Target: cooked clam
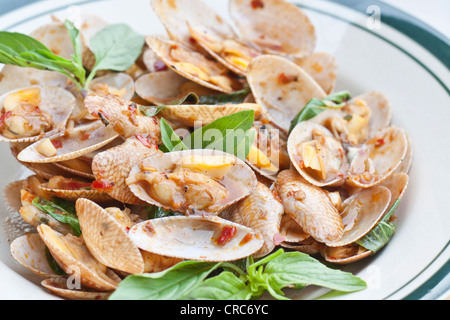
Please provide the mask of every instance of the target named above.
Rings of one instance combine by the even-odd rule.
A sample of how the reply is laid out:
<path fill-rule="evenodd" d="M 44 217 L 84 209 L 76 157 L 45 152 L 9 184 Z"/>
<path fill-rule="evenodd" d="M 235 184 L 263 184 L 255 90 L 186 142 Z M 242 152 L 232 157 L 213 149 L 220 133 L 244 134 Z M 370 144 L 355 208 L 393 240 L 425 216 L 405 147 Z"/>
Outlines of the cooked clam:
<path fill-rule="evenodd" d="M 83 288 L 78 289 L 70 288 L 70 280 L 65 277 L 52 277 L 41 282 L 41 285 L 53 293 L 65 299 L 72 300 L 107 300 L 111 293 L 109 292 L 99 292 L 91 290 L 88 288 Z"/>
<path fill-rule="evenodd" d="M 136 225 L 129 231 L 129 236 L 138 247 L 142 250 L 162 255 L 190 260 L 209 261 L 228 261 L 235 260 L 249 256 L 253 254 L 260 249 L 264 241 L 255 231 L 249 228 L 215 216 L 179 216 L 162 218 L 146 221 Z"/>
<path fill-rule="evenodd" d="M 333 56 L 328 53 L 324 52 L 313 52 L 313 53 L 303 58 L 298 59 L 294 59 L 294 62 L 300 66 L 304 70 L 318 83 L 327 94 L 330 94 L 333 90 L 335 86 L 337 74 L 337 67 L 336 60 Z"/>
<path fill-rule="evenodd" d="M 38 86 L 16 90 L 3 94 L 0 98 L 1 120 L 0 127 L 1 131 L 0 136 L 0 141 L 15 142 L 30 142 L 40 140 L 43 136 L 53 134 L 59 131 L 63 130 L 70 115 L 75 106 L 75 98 L 69 91 L 56 87 Z"/>
<path fill-rule="evenodd" d="M 235 156 L 218 151 L 205 149 L 201 149 L 157 154 L 138 163 L 131 171 L 126 181 L 131 191 L 140 199 L 150 204 L 169 210 L 189 215 L 216 215 L 225 208 L 245 197 L 255 190 L 257 182 L 254 172 L 241 160 Z"/>
<path fill-rule="evenodd" d="M 130 100 L 134 97 L 135 91 L 135 82 L 131 76 L 122 72 L 117 73 L 113 73 L 103 76 L 96 78 L 90 83 L 90 87 L 91 93 L 102 95 L 106 95 L 111 94 L 116 95 L 123 99 Z"/>

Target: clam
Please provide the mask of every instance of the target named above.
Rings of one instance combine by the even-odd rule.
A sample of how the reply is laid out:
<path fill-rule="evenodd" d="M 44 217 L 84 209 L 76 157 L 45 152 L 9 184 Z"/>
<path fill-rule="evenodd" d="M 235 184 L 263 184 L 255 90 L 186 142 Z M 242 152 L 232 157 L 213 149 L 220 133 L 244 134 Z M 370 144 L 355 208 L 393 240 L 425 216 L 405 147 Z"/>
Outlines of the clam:
<path fill-rule="evenodd" d="M 284 170 L 279 173 L 276 182 L 275 187 L 285 209 L 285 213 L 298 223 L 305 232 L 318 241 L 326 244 L 336 242 L 340 240 L 344 233 L 344 227 L 342 219 L 338 211 L 333 205 L 326 191 L 318 187 L 311 184 L 305 180 L 294 170 Z"/>
<path fill-rule="evenodd" d="M 105 126 L 110 126 L 121 136 L 126 139 L 132 136 L 141 134 L 146 135 L 150 135 L 153 140 L 159 141 L 160 129 L 158 120 L 154 117 L 147 117 L 142 114 L 139 109 L 141 106 L 133 102 L 126 100 L 114 95 L 101 96 L 99 95 L 88 95 L 85 100 L 85 105 L 89 112 L 94 116 L 101 119 Z"/>
<path fill-rule="evenodd" d="M 51 163 L 75 159 L 88 154 L 105 146 L 117 138 L 118 134 L 110 127 L 105 127 L 99 119 L 95 121 L 86 123 L 67 130 L 63 133 L 59 133 L 36 142 L 23 150 L 18 155 L 18 160 L 23 162 L 32 163 Z"/>
<path fill-rule="evenodd" d="M 413 160 L 414 150 L 413 145 L 409 136 L 405 131 L 405 135 L 407 140 L 407 150 L 405 155 L 400 164 L 397 168 L 395 172 L 402 172 L 407 174 L 410 170 L 412 165 Z"/>
<path fill-rule="evenodd" d="M 140 161 L 159 152 L 158 148 L 156 144 L 150 144 L 145 136 L 140 135 L 130 137 L 122 144 L 100 153 L 95 156 L 92 163 L 92 170 L 96 180 L 97 189 L 102 189 L 113 198 L 123 203 L 134 204 L 145 204 L 136 197 L 129 189 L 125 181 L 134 165 Z"/>
<path fill-rule="evenodd" d="M 369 125 L 369 137 L 374 136 L 378 131 L 387 127 L 390 125 L 392 117 L 392 112 L 390 103 L 386 96 L 380 92 L 375 91 L 371 91 L 356 97 L 349 101 L 349 104 L 356 100 L 361 100 L 365 102 L 371 111 L 371 115 Z"/>
<path fill-rule="evenodd" d="M 315 29 L 307 15 L 297 6 L 287 1 L 273 0 L 231 0 L 229 10 L 232 18 L 242 38 L 243 39 L 252 43 L 260 50 L 266 53 L 277 55 L 282 55 L 299 58 L 310 55 L 314 51 L 316 40 Z"/>
<path fill-rule="evenodd" d="M 344 148 L 340 141 L 333 136 L 333 134 L 324 127 L 312 121 L 304 121 L 295 126 L 290 135 L 288 141 L 288 152 L 293 165 L 305 180 L 319 187 L 341 185 L 344 181 L 346 172 L 348 165 Z"/>
<path fill-rule="evenodd" d="M 389 189 L 391 193 L 391 200 L 388 206 L 388 210 L 394 206 L 395 202 L 402 199 L 406 191 L 408 185 L 409 179 L 408 175 L 403 172 L 395 172 L 386 179 L 379 185 L 381 185 Z"/>
<path fill-rule="evenodd" d="M 128 74 L 121 72 L 116 73 L 112 73 L 96 78 L 90 83 L 89 88 L 91 93 L 103 95 L 113 94 L 127 100 L 131 100 L 134 96 L 135 92 L 135 83 L 132 77 Z"/>
<path fill-rule="evenodd" d="M 189 215 L 216 215 L 230 205 L 242 199 L 255 190 L 257 182 L 254 172 L 240 159 L 232 155 L 220 151 L 207 149 L 203 150 L 196 150 L 178 151 L 167 153 L 160 153 L 143 160 L 133 167 L 126 181 L 132 193 L 140 199 L 148 203 L 169 210 Z"/>
<path fill-rule="evenodd" d="M 241 111 L 252 110 L 254 111 L 255 118 L 259 118 L 261 115 L 261 106 L 254 103 L 241 103 L 237 104 L 204 105 L 170 105 L 161 110 L 159 114 L 166 119 L 173 121 L 185 126 L 194 127 L 199 124 L 202 126 L 206 125 L 222 117 L 234 114 Z"/>
<path fill-rule="evenodd" d="M 16 239 L 11 243 L 10 248 L 11 253 L 14 259 L 20 264 L 34 273 L 41 277 L 47 278 L 56 276 L 56 273 L 52 269 L 49 264 L 46 255 L 46 248 L 44 243 L 38 234 L 27 234 Z"/>
<path fill-rule="evenodd" d="M 78 199 L 76 202 L 76 211 L 79 218 L 84 240 L 92 255 L 100 262 L 110 268 L 129 273 L 142 273 L 144 270 L 144 262 L 141 254 L 139 250 L 130 239 L 123 227 L 116 219 L 100 206 L 90 200 L 84 199 Z"/>
<path fill-rule="evenodd" d="M 21 200 L 21 189 L 23 188 L 24 180 L 20 180 L 18 181 L 14 181 L 6 185 L 6 186 L 3 190 L 3 194 L 2 192 L 4 202 L 8 211 L 13 212 L 11 213 L 19 212 L 21 205 L 22 207 Z"/>
<path fill-rule="evenodd" d="M 107 267 L 96 260 L 90 253 L 82 239 L 75 237 L 69 234 L 65 236 L 55 231 L 47 225 L 41 225 L 36 228 L 40 236 L 61 268 L 70 276 L 74 277 L 78 277 L 82 285 L 100 291 L 111 291 L 116 289 L 118 284 L 117 280 L 107 275 Z"/>
<path fill-rule="evenodd" d="M 181 43 L 155 36 L 147 37 L 147 44 L 164 62 L 169 68 L 183 77 L 199 84 L 203 86 L 220 92 L 229 93 L 241 89 L 242 85 L 237 79 L 232 76 L 226 68 L 216 61 L 208 58 L 200 52 L 195 51 Z"/>
<path fill-rule="evenodd" d="M 70 115 L 75 106 L 75 98 L 70 92 L 62 88 L 45 86 L 35 86 L 11 91 L 0 96 L 0 107 L 2 115 L 0 141 L 13 142 L 29 142 L 36 141 L 45 136 L 51 135 L 59 131 L 63 130 Z"/>
<path fill-rule="evenodd" d="M 235 260 L 252 255 L 260 249 L 264 241 L 256 232 L 249 228 L 215 216 L 178 216 L 174 217 L 159 218 L 143 222 L 132 227 L 129 232 L 129 236 L 138 247 L 143 250 L 154 253 L 183 259 L 205 261 L 228 261 Z"/>
<path fill-rule="evenodd" d="M 144 273 L 151 273 L 160 272 L 165 270 L 171 267 L 184 260 L 179 258 L 173 257 L 169 257 L 165 256 L 144 251 L 141 250 L 141 253 L 144 260 Z"/>
<path fill-rule="evenodd" d="M 65 277 L 52 277 L 44 280 L 41 283 L 42 286 L 47 289 L 51 292 L 65 299 L 72 300 L 107 300 L 111 293 L 109 292 L 101 292 L 93 291 L 88 288 L 72 289 L 69 284 L 71 280 Z"/>
<path fill-rule="evenodd" d="M 56 197 L 64 199 L 70 201 L 75 201 L 80 198 L 84 198 L 89 199 L 93 201 L 100 202 L 106 202 L 114 200 L 106 192 L 92 188 L 92 181 L 85 181 L 78 179 L 66 178 L 62 176 L 54 176 L 46 183 L 41 184 L 40 188 L 44 192 L 51 197 Z"/>
<path fill-rule="evenodd" d="M 323 247 L 320 252 L 327 262 L 340 265 L 345 265 L 359 261 L 374 254 L 373 252 L 355 243 L 340 247 Z"/>
<path fill-rule="evenodd" d="M 328 53 L 324 52 L 313 52 L 313 53 L 303 58 L 293 60 L 298 65 L 310 75 L 321 87 L 329 95 L 333 90 L 335 86 L 337 73 L 337 67 L 336 60 L 333 56 Z"/>
<path fill-rule="evenodd" d="M 326 93 L 322 89 L 309 74 L 293 62 L 285 58 L 271 55 L 264 55 L 253 59 L 249 65 L 247 73 L 247 79 L 257 103 L 261 105 L 268 114 L 270 120 L 281 129 L 288 132 L 292 121 L 305 105 L 313 98 L 322 99 L 326 97 Z"/>
<path fill-rule="evenodd" d="M 264 256 L 270 253 L 280 241 L 280 225 L 281 217 L 284 213 L 284 209 L 282 204 L 266 186 L 261 183 L 258 183 L 256 190 L 238 203 L 225 210 L 221 215 L 225 218 L 236 223 L 249 227 L 260 235 L 264 241 L 262 248 L 252 255 L 256 258 Z"/>

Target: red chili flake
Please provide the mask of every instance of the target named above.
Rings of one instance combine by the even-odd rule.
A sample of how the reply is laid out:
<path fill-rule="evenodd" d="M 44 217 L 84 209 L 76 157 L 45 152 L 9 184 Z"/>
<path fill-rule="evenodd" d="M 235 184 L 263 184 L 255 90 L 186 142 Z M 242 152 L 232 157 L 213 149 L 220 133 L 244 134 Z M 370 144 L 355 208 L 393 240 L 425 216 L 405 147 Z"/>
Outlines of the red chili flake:
<path fill-rule="evenodd" d="M 133 102 L 132 104 L 128 106 L 128 110 L 133 113 L 135 113 L 137 111 L 137 107 L 135 103 Z"/>
<path fill-rule="evenodd" d="M 383 138 L 379 139 L 377 139 L 376 144 L 377 146 L 381 146 L 385 144 L 385 142 Z"/>
<path fill-rule="evenodd" d="M 5 113 L 0 116 L 0 128 L 3 128 L 5 120 L 9 117 L 10 117 L 12 113 L 13 112 L 9 111 Z"/>
<path fill-rule="evenodd" d="M 252 0 L 251 4 L 252 8 L 256 10 L 256 9 L 260 9 L 264 8 L 264 4 L 262 0 Z"/>
<path fill-rule="evenodd" d="M 280 74 L 278 78 L 278 82 L 281 84 L 285 84 L 289 83 L 293 81 L 297 81 L 297 76 L 287 76 L 283 73 L 281 74 Z"/>
<path fill-rule="evenodd" d="M 149 148 L 153 147 L 152 146 L 149 141 L 148 138 L 142 135 L 136 135 L 136 138 L 145 146 Z"/>
<path fill-rule="evenodd" d="M 85 183 L 73 181 L 71 181 L 67 183 L 66 188 L 69 190 L 78 190 L 82 188 L 87 188 L 91 187 L 91 183 Z"/>
<path fill-rule="evenodd" d="M 253 237 L 254 236 L 250 233 L 249 233 L 240 241 L 239 246 L 242 246 L 249 242 Z"/>
<path fill-rule="evenodd" d="M 62 141 L 58 140 L 51 140 L 52 145 L 57 149 L 62 148 Z"/>
<path fill-rule="evenodd" d="M 197 43 L 197 41 L 191 36 L 190 38 L 189 36 L 189 41 L 192 45 L 196 45 Z"/>
<path fill-rule="evenodd" d="M 220 236 L 217 240 L 217 244 L 219 245 L 223 245 L 230 241 L 234 236 L 236 232 L 236 227 L 232 226 L 234 227 L 225 227 L 223 228 Z"/>
<path fill-rule="evenodd" d="M 92 185 L 90 186 L 94 189 L 101 190 L 107 189 L 111 189 L 114 185 L 114 182 L 113 182 L 106 180 L 100 179 L 102 180 L 97 180 L 93 181 Z"/>
<path fill-rule="evenodd" d="M 161 60 L 159 60 L 154 63 L 154 65 L 155 71 L 158 72 L 164 71 L 168 70 L 168 68 L 166 64 Z"/>
<path fill-rule="evenodd" d="M 90 134 L 88 133 L 86 133 L 82 135 L 80 139 L 82 140 L 80 141 L 84 141 L 89 139 L 90 138 Z"/>

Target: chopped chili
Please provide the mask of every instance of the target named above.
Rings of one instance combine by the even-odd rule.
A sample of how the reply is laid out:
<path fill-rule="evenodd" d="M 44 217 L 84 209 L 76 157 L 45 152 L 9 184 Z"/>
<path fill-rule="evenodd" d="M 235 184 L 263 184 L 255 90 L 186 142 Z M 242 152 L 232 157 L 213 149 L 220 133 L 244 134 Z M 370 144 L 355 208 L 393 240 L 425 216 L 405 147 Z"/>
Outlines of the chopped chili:
<path fill-rule="evenodd" d="M 260 9 L 264 8 L 264 4 L 262 0 L 252 0 L 251 5 L 253 10 L 254 9 Z"/>
<path fill-rule="evenodd" d="M 102 190 L 106 189 L 110 189 L 114 186 L 114 182 L 106 180 L 100 179 L 102 180 L 97 180 L 93 181 L 93 182 L 91 186 L 93 189 Z"/>
<path fill-rule="evenodd" d="M 233 238 L 236 233 L 236 227 L 232 226 L 234 227 L 225 227 L 223 228 L 220 236 L 217 240 L 216 243 L 219 245 L 223 245 L 227 243 Z"/>

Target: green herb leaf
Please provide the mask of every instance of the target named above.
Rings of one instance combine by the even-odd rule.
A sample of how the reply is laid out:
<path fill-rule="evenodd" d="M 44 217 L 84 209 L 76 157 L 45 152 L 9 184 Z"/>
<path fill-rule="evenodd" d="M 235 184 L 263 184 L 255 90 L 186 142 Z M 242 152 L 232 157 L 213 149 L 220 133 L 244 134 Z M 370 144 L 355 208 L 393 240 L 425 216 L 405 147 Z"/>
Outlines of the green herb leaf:
<path fill-rule="evenodd" d="M 228 94 L 207 95 L 203 95 L 198 97 L 198 104 L 212 105 L 221 104 L 238 104 L 243 102 L 247 96 L 251 91 L 248 87 L 241 90 Z"/>
<path fill-rule="evenodd" d="M 67 276 L 67 275 L 64 271 L 58 264 L 47 247 L 45 247 L 45 253 L 46 259 L 50 267 L 55 273 L 56 274 L 62 276 Z"/>
<path fill-rule="evenodd" d="M 82 233 L 78 218 L 74 214 L 70 213 L 63 208 L 48 200 L 38 197 L 31 201 L 33 205 L 42 211 L 48 214 L 56 220 L 62 223 L 68 224 L 72 229 L 75 235 L 79 237 Z"/>
<path fill-rule="evenodd" d="M 81 85 L 85 86 L 84 85 L 86 74 L 83 64 L 83 59 L 82 52 L 83 50 L 80 32 L 70 20 L 65 20 L 65 26 L 68 31 L 70 37 L 73 45 L 74 50 L 74 54 L 72 57 L 73 63 L 77 66 L 81 73 L 82 74 L 76 74 L 81 84 Z"/>
<path fill-rule="evenodd" d="M 139 106 L 138 108 L 140 112 L 144 115 L 148 117 L 152 117 L 157 115 L 161 110 L 165 108 L 165 106 Z"/>
<path fill-rule="evenodd" d="M 109 300 L 171 300 L 184 299 L 188 293 L 202 283 L 203 280 L 212 272 L 220 266 L 220 263 L 214 263 L 191 261 L 184 261 L 162 272 L 147 274 L 137 274 L 126 277 L 119 285 L 117 289 L 109 298 Z"/>
<path fill-rule="evenodd" d="M 91 38 L 90 43 L 90 47 L 96 58 L 96 63 L 87 81 L 86 87 L 87 86 L 99 70 L 123 71 L 132 66 L 140 55 L 145 41 L 144 37 L 134 31 L 128 26 L 124 24 L 112 24 L 103 29 Z"/>
<path fill-rule="evenodd" d="M 159 148 L 164 152 L 169 152 L 176 151 L 189 150 L 189 149 L 178 136 L 173 130 L 171 126 L 163 119 L 162 117 L 160 121 L 161 137 L 165 148 Z"/>
<path fill-rule="evenodd" d="M 342 105 L 347 101 L 351 99 L 351 94 L 347 91 L 340 91 L 342 92 L 337 92 L 329 95 L 323 100 L 327 101 L 331 101 L 336 104 L 336 107 L 344 106 Z"/>
<path fill-rule="evenodd" d="M 147 216 L 148 219 L 154 219 L 172 216 L 183 216 L 183 214 L 178 213 L 170 211 L 165 210 L 160 207 L 154 206 L 146 206 L 145 209 Z"/>

